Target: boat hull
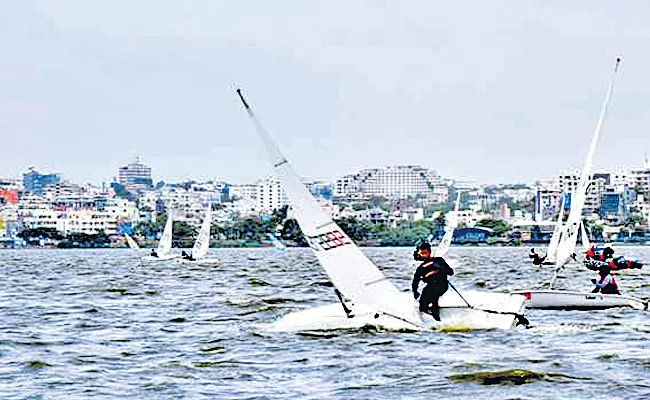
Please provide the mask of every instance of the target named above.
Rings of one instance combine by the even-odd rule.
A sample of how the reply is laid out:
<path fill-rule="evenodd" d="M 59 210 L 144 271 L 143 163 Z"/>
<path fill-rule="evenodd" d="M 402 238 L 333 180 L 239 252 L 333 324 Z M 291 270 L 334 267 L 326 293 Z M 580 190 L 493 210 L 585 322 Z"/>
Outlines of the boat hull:
<path fill-rule="evenodd" d="M 526 307 L 530 309 L 578 310 L 599 310 L 613 308 L 630 308 L 643 310 L 647 310 L 649 304 L 641 299 L 629 296 L 572 291 L 554 290 L 522 290 L 513 292 L 513 294 L 520 294 L 529 298 Z"/>
<path fill-rule="evenodd" d="M 181 258 L 177 260 L 184 264 L 198 265 L 201 266 L 215 266 L 219 264 L 219 260 L 217 259 L 209 259 L 189 260 Z"/>
<path fill-rule="evenodd" d="M 159 261 L 166 261 L 176 259 L 182 257 L 178 254 L 170 254 L 166 255 L 163 255 L 156 257 L 150 255 L 142 257 L 142 260 L 154 262 Z"/>
<path fill-rule="evenodd" d="M 451 291 L 442 296 L 440 300 L 440 323 L 427 314 L 421 314 L 422 321 L 416 324 L 377 311 L 371 307 L 360 305 L 352 305 L 352 317 L 348 317 L 340 303 L 336 303 L 290 313 L 269 325 L 269 330 L 277 332 L 310 331 L 350 329 L 359 329 L 370 326 L 388 330 L 418 330 L 433 329 L 466 330 L 509 329 L 516 325 L 517 318 L 516 314 L 521 314 L 524 308 L 526 299 L 520 295 L 470 291 L 462 292 L 463 297 L 475 308 L 469 308 L 456 292 Z M 418 303 L 413 300 L 413 307 L 417 309 Z M 485 311 L 485 310 L 504 312 L 504 314 Z M 404 296 L 412 296 L 409 292 Z"/>

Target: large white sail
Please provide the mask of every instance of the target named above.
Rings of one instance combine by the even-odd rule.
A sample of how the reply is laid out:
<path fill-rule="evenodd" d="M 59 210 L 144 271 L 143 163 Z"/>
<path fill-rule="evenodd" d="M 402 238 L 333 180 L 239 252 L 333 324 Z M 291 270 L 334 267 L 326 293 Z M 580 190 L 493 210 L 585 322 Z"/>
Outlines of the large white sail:
<path fill-rule="evenodd" d="M 586 199 L 593 163 L 593 159 L 604 121 L 615 83 L 615 79 L 621 58 L 617 58 L 613 74 L 606 93 L 605 100 L 599 118 L 585 161 L 576 190 L 572 194 L 570 212 L 567 220 L 565 233 L 563 235 L 562 240 L 558 248 L 557 265 L 562 266 L 570 261 L 572 255 L 575 251 L 580 222 L 582 218 L 582 212 Z"/>
<path fill-rule="evenodd" d="M 161 255 L 169 253 L 171 251 L 172 243 L 172 238 L 173 216 L 172 218 L 173 211 L 170 207 L 168 210 L 168 217 L 164 229 L 163 234 L 158 245 L 158 254 Z"/>
<path fill-rule="evenodd" d="M 238 89 L 238 92 L 242 102 L 263 141 L 275 171 L 282 184 L 297 221 L 310 246 L 335 287 L 352 302 L 375 308 L 378 312 L 398 318 L 420 326 L 422 321 L 413 301 L 404 296 L 364 254 L 319 205 L 305 187 L 287 159 L 282 154 L 268 133 L 262 126 Z"/>
<path fill-rule="evenodd" d="M 125 234 L 125 236 L 127 243 L 131 249 L 139 249 L 139 245 L 134 241 L 134 239 L 127 234 Z"/>
<path fill-rule="evenodd" d="M 434 256 L 439 257 L 443 257 L 448 251 L 451 245 L 454 236 L 454 232 L 458 225 L 458 215 L 460 199 L 460 192 L 458 192 L 456 200 L 453 215 L 451 213 L 447 213 L 447 217 L 445 233 L 443 237 L 435 251 Z"/>
<path fill-rule="evenodd" d="M 210 236 L 211 222 L 211 212 L 209 208 L 206 211 L 204 219 L 197 238 L 195 242 L 194 246 L 192 250 L 192 257 L 196 260 L 203 258 L 207 254 L 209 247 Z"/>
<path fill-rule="evenodd" d="M 561 200 L 561 206 L 556 225 L 555 225 L 547 251 L 546 256 L 546 261 L 550 262 L 554 262 L 557 258 L 557 251 L 562 235 L 564 226 L 563 221 L 564 208 L 565 204 L 565 199 L 566 197 L 564 193 Z"/>

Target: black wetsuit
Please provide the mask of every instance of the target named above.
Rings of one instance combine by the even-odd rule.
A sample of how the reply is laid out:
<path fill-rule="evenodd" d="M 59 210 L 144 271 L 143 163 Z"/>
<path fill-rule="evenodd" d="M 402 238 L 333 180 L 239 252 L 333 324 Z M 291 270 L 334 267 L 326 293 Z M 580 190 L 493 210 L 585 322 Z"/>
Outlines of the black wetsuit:
<path fill-rule="evenodd" d="M 546 258 L 546 256 L 542 257 L 541 257 L 536 253 L 531 253 L 528 257 L 533 259 L 533 265 L 542 265 Z"/>
<path fill-rule="evenodd" d="M 424 261 L 415 272 L 412 284 L 413 293 L 417 295 L 420 280 L 424 281 L 426 284 L 419 299 L 421 312 L 430 312 L 436 320 L 440 320 L 439 313 L 440 309 L 438 304 L 438 300 L 448 289 L 448 276 L 454 275 L 454 271 L 442 257 L 434 257 Z"/>

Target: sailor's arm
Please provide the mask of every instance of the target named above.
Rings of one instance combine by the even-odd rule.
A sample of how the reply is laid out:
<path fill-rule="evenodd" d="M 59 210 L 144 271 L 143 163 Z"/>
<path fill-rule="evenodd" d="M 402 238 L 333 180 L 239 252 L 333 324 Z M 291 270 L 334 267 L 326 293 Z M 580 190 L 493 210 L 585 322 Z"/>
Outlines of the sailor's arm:
<path fill-rule="evenodd" d="M 418 293 L 419 284 L 421 277 L 421 269 L 422 268 L 418 267 L 415 272 L 412 283 L 412 291 L 414 294 Z"/>

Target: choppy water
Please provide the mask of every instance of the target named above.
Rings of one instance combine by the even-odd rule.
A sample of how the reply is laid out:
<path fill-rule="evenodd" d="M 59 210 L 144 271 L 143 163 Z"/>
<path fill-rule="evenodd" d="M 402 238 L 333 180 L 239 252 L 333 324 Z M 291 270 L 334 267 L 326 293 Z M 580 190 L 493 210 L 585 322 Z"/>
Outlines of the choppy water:
<path fill-rule="evenodd" d="M 631 310 L 611 310 L 592 312 L 526 311 L 535 328 L 516 331 L 482 331 L 459 333 L 422 332 L 416 333 L 341 331 L 316 334 L 267 333 L 262 325 L 290 311 L 336 301 L 325 276 L 309 249 L 289 249 L 283 253 L 272 249 L 212 249 L 211 253 L 222 261 L 218 267 L 199 267 L 167 262 L 152 265 L 140 261 L 131 250 L 0 250 L 0 398 L 65 398 L 269 398 L 486 398 L 577 399 L 650 398 L 650 313 Z M 526 248 L 451 248 L 448 258 L 456 270 L 455 286 L 474 288 L 483 281 L 487 290 L 505 291 L 530 286 L 540 287 L 550 276 L 550 270 L 528 265 Z M 447 378 L 458 373 L 515 369 L 564 374 L 575 377 L 515 386 L 485 386 L 474 383 L 455 383 Z M 400 288 L 408 288 L 413 270 L 410 248 L 364 250 Z M 619 277 L 627 292 L 644 298 L 650 296 L 650 267 Z M 592 272 L 575 269 L 557 283 L 564 288 L 591 288 Z M 650 261 L 650 248 L 621 248 L 621 252 Z"/>

